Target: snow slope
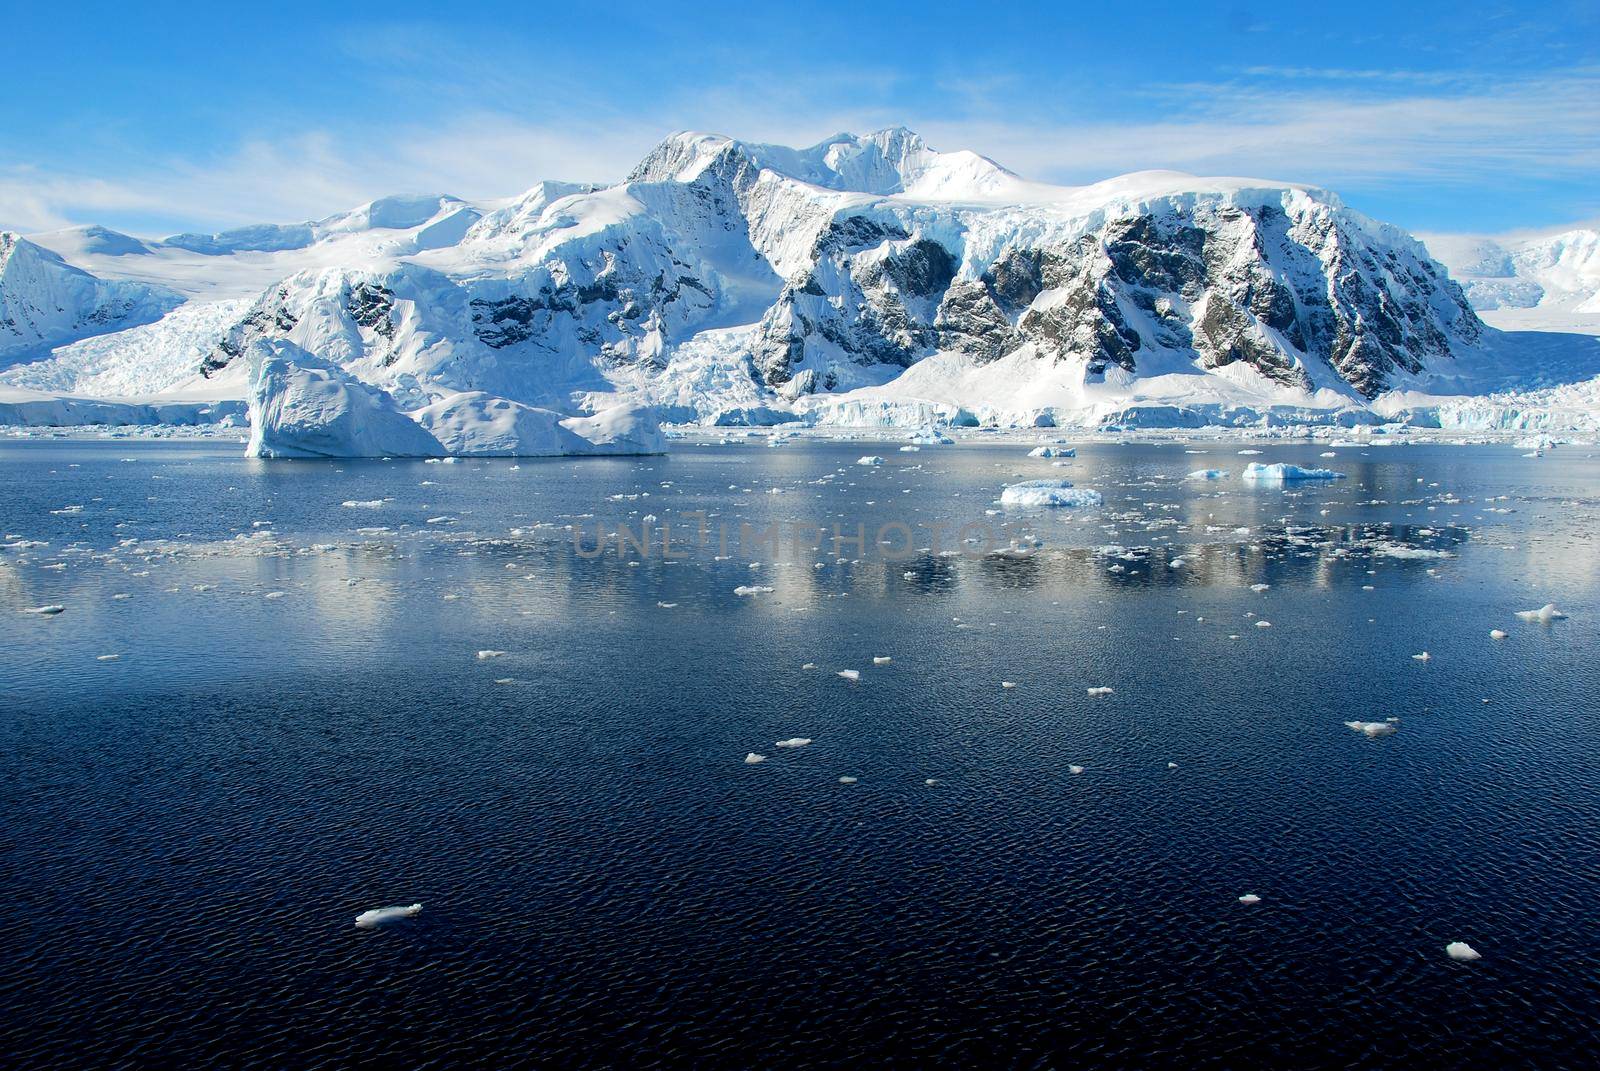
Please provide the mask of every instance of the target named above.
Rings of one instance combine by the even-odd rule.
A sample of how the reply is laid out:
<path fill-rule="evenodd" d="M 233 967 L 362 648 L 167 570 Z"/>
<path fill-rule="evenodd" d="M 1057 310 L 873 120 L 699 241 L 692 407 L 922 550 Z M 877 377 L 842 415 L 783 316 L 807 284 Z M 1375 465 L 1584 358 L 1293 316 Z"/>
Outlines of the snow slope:
<path fill-rule="evenodd" d="M 1427 247 L 1447 266 L 1462 285 L 1470 301 L 1486 321 L 1507 330 L 1553 330 L 1600 335 L 1600 229 L 1578 228 L 1542 235 L 1499 238 L 1453 235 L 1427 235 Z"/>

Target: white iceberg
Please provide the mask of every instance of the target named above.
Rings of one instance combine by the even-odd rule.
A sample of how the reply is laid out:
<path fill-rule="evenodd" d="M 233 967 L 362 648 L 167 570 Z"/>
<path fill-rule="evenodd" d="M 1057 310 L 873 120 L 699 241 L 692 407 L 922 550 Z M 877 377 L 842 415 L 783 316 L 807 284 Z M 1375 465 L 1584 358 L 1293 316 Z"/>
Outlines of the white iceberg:
<path fill-rule="evenodd" d="M 649 455 L 666 453 L 667 448 L 653 409 L 639 406 L 620 406 L 589 416 L 571 417 L 474 390 L 450 395 L 410 415 L 431 432 L 449 455 L 523 457 L 608 455 Z"/>
<path fill-rule="evenodd" d="M 744 763 L 748 765 L 757 764 L 766 761 L 766 756 L 754 752 L 750 752 L 745 756 Z"/>
<path fill-rule="evenodd" d="M 410 905 L 400 906 L 391 906 L 368 910 L 355 917 L 355 925 L 359 928 L 370 929 L 385 923 L 403 918 L 416 917 L 422 910 L 422 903 L 415 903 Z"/>
<path fill-rule="evenodd" d="M 1076 458 L 1076 452 L 1074 448 L 1047 445 L 1034 448 L 1027 456 L 1034 458 Z"/>
<path fill-rule="evenodd" d="M 1090 697 L 1102 697 L 1114 694 L 1114 689 L 1110 687 L 1089 687 L 1086 694 Z"/>
<path fill-rule="evenodd" d="M 1238 902 L 1250 905 L 1256 904 L 1261 902 L 1261 897 L 1255 894 L 1245 894 L 1238 897 Z"/>
<path fill-rule="evenodd" d="M 884 464 L 884 459 L 880 456 L 871 455 L 862 457 L 857 460 L 856 464 L 862 466 L 880 466 Z"/>
<path fill-rule="evenodd" d="M 419 457 L 448 460 L 456 456 L 530 456 L 649 455 L 666 453 L 666 441 L 659 427 L 655 408 L 626 404 L 585 416 L 568 416 L 478 391 L 456 392 L 408 413 L 385 390 L 356 378 L 340 366 L 286 341 L 257 341 L 247 349 L 250 373 L 248 401 L 252 429 L 246 456 L 268 458 L 309 457 Z"/>
<path fill-rule="evenodd" d="M 812 743 L 812 738 L 805 738 L 795 737 L 775 742 L 775 747 L 790 749 L 805 747 Z"/>
<path fill-rule="evenodd" d="M 1471 962 L 1481 959 L 1481 954 L 1474 949 L 1471 945 L 1465 942 L 1456 941 L 1448 943 L 1445 947 L 1445 951 L 1451 959 L 1462 962 Z"/>
<path fill-rule="evenodd" d="M 1566 619 L 1567 615 L 1559 610 L 1554 604 L 1549 603 L 1536 610 L 1519 611 L 1515 614 L 1519 619 L 1544 624 L 1548 624 L 1556 620 Z"/>
<path fill-rule="evenodd" d="M 1103 504 L 1103 498 L 1100 493 L 1091 489 L 1075 489 L 1069 481 L 1061 479 L 1043 479 L 1023 482 L 1007 486 L 1001 494 L 1001 505 L 1030 508 L 1035 507 L 1097 507 Z"/>
<path fill-rule="evenodd" d="M 1345 474 L 1333 470 L 1314 468 L 1305 468 L 1285 463 L 1265 464 L 1251 462 L 1242 473 L 1242 479 L 1261 482 L 1276 482 L 1322 480 L 1333 480 L 1345 478 Z"/>
<path fill-rule="evenodd" d="M 858 681 L 860 678 L 860 671 L 852 669 L 838 671 L 837 675 L 849 681 Z"/>
<path fill-rule="evenodd" d="M 1343 723 L 1346 727 L 1364 734 L 1369 738 L 1375 738 L 1392 734 L 1396 732 L 1398 727 L 1395 723 L 1384 721 L 1347 721 Z"/>
<path fill-rule="evenodd" d="M 257 341 L 248 350 L 250 377 L 248 396 L 251 430 L 246 456 L 257 458 L 374 457 L 436 457 L 447 453 L 437 439 L 403 412 L 387 392 L 356 379 L 331 362 L 325 361 L 286 341 Z"/>
<path fill-rule="evenodd" d="M 21 611 L 25 613 L 44 616 L 51 616 L 58 615 L 64 612 L 65 607 L 61 605 L 53 604 L 33 608 L 25 609 Z"/>
<path fill-rule="evenodd" d="M 1229 470 L 1211 469 L 1192 470 L 1185 479 L 1196 481 L 1214 481 L 1229 477 Z"/>

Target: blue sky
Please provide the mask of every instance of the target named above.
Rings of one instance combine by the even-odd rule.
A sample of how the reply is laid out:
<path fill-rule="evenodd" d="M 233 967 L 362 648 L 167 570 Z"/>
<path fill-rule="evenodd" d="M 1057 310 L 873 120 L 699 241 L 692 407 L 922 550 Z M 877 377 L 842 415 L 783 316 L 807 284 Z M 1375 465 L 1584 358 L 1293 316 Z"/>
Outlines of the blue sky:
<path fill-rule="evenodd" d="M 1553 0 L 1532 4 L 1340 2 L 1299 10 L 1288 4 L 974 4 L 822 3 L 805 12 L 756 4 L 611 3 L 589 12 L 558 5 L 474 3 L 440 16 L 440 4 L 240 5 L 24 4 L 10 0 L 0 16 L 10 42 L 0 78 L 0 226 L 29 230 L 94 221 L 143 234 L 322 216 L 387 193 L 437 191 L 472 197 L 508 196 L 545 177 L 612 182 L 670 130 L 697 129 L 786 144 L 809 144 L 835 132 L 907 124 L 940 149 L 972 148 L 1031 178 L 1077 184 L 1144 167 L 1276 178 L 1329 186 L 1357 208 L 1415 230 L 1497 232 L 1600 219 L 1600 3 Z"/>

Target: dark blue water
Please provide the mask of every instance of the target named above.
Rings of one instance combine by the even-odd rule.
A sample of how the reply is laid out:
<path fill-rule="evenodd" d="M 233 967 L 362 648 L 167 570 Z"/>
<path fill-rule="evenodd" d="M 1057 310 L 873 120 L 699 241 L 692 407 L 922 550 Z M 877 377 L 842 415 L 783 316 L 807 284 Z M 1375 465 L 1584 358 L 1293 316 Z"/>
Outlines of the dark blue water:
<path fill-rule="evenodd" d="M 654 460 L 248 463 L 231 446 L 61 442 L 0 445 L 0 948 L 0 1048 L 10 1066 L 1006 1066 L 1592 1066 L 1600 985 L 1599 463 L 1577 446 L 1534 460 L 1500 447 L 1264 447 L 1256 459 L 1216 445 L 1088 445 L 1059 469 L 1015 444 L 897 450 L 879 443 L 688 445 Z M 990 514 L 1006 482 L 1063 475 L 1106 496 L 1101 510 Z M 738 525 L 863 525 L 863 544 L 741 547 Z M 1350 479 L 1283 490 L 1238 482 L 1250 459 L 1335 467 Z M 653 553 L 593 551 L 596 528 L 649 518 Z M 423 914 L 371 931 L 351 924 L 367 908 L 418 902 Z M 659 525 L 697 533 L 703 512 L 709 540 L 661 557 Z M 1341 723 L 1394 716 L 1398 732 L 1371 740 Z M 1571 616 L 1546 626 L 1513 616 L 1549 601 Z M 1454 963 L 1443 946 L 1460 939 L 1484 958 Z M 1232 469 L 1218 484 L 1182 480 L 1196 468 Z"/>

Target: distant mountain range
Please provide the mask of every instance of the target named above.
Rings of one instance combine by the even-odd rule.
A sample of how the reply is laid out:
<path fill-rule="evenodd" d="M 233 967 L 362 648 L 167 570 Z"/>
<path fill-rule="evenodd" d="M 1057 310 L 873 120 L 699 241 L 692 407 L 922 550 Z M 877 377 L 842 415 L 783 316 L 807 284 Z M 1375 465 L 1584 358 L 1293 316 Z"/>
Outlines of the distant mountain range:
<path fill-rule="evenodd" d="M 252 344 L 287 344 L 414 411 L 464 392 L 569 414 L 627 401 L 654 406 L 667 421 L 713 423 L 1100 425 L 1417 422 L 1537 425 L 1516 402 L 1528 390 L 1583 391 L 1600 366 L 1600 236 L 1591 230 L 1514 243 L 1431 235 L 1428 244 L 1350 209 L 1325 190 L 1263 181 L 1144 171 L 1082 188 L 1035 184 L 972 152 L 935 152 L 915 133 L 897 128 L 796 149 L 688 133 L 669 136 L 615 187 L 544 182 L 508 201 L 472 204 L 449 196 L 389 197 L 319 221 L 147 240 L 92 226 L 30 236 L 0 235 L 0 408 L 0 423 L 67 396 L 209 403 L 246 397 Z"/>

